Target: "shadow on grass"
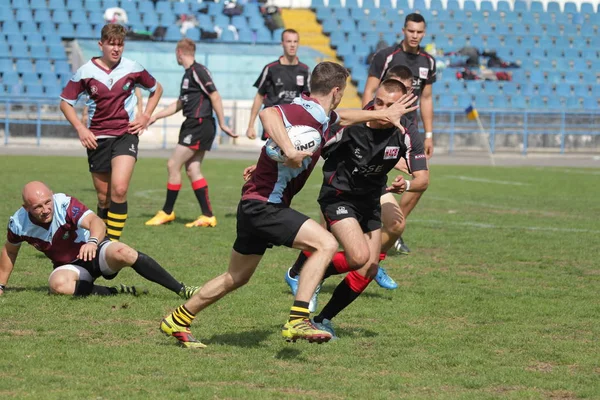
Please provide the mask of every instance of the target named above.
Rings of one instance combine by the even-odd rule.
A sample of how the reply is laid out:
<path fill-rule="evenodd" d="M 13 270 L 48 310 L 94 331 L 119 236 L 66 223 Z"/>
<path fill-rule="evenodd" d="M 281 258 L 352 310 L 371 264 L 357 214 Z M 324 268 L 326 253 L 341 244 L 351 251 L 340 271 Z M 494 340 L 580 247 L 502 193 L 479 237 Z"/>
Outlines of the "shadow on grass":
<path fill-rule="evenodd" d="M 49 290 L 48 286 L 30 287 L 15 287 L 11 286 L 7 288 L 7 292 L 44 292 L 48 293 Z"/>
<path fill-rule="evenodd" d="M 206 339 L 206 344 L 219 344 L 230 345 L 247 348 L 259 347 L 264 340 L 273 333 L 273 330 L 263 330 L 255 329 L 255 330 L 233 333 L 215 335 L 208 339 Z"/>
<path fill-rule="evenodd" d="M 302 352 L 299 350 L 295 348 L 285 347 L 280 350 L 275 354 L 274 358 L 282 360 L 287 360 L 300 361 L 304 362 L 308 360 L 306 358 L 301 356 Z"/>
<path fill-rule="evenodd" d="M 346 328 L 342 328 L 335 326 L 335 332 L 338 337 L 342 339 L 357 338 L 369 338 L 378 337 L 379 333 L 368 329 L 360 328 L 354 328 L 350 329 Z"/>

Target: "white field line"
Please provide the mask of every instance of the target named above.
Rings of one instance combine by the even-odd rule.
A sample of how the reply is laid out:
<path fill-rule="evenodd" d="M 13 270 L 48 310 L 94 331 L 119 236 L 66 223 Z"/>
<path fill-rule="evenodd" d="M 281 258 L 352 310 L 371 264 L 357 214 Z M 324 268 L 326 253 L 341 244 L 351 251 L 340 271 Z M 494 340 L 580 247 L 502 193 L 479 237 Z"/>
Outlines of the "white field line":
<path fill-rule="evenodd" d="M 497 184 L 517 186 L 526 186 L 531 185 L 528 183 L 519 182 L 515 181 L 511 181 L 495 180 L 483 178 L 479 178 L 464 176 L 444 175 L 443 178 L 449 178 L 461 180 L 466 181 Z"/>
<path fill-rule="evenodd" d="M 517 213 L 526 214 L 533 214 L 545 216 L 556 216 L 557 212 L 553 211 L 548 211 L 532 209 L 528 209 L 515 207 L 511 207 L 487 203 L 464 200 L 459 197 L 455 198 L 451 198 L 439 196 L 431 196 L 425 193 L 426 198 L 429 199 L 439 201 L 475 206 L 485 208 L 510 211 Z"/>
<path fill-rule="evenodd" d="M 508 225 L 504 226 L 486 223 L 481 223 L 472 221 L 458 222 L 453 222 L 437 220 L 416 219 L 408 220 L 408 223 L 418 223 L 432 225 L 445 225 L 460 226 L 484 229 L 501 229 L 522 230 L 531 231 L 552 232 L 587 233 L 600 234 L 600 230 L 585 229 L 577 228 L 544 227 L 534 226 L 528 226 Z"/>

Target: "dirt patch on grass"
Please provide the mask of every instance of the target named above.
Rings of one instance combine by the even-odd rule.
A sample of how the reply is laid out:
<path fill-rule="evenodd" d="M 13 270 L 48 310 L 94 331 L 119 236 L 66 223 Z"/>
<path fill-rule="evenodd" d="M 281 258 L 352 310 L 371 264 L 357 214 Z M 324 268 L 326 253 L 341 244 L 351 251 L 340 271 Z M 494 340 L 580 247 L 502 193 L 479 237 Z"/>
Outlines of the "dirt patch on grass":
<path fill-rule="evenodd" d="M 10 330 L 2 329 L 1 331 L 0 329 L 0 334 L 5 334 L 13 336 L 32 336 L 36 335 L 37 332 L 33 330 Z"/>
<path fill-rule="evenodd" d="M 534 362 L 526 368 L 527 371 L 531 371 L 548 373 L 553 371 L 553 365 L 549 363 L 543 362 Z"/>
<path fill-rule="evenodd" d="M 572 392 L 565 390 L 556 390 L 554 391 L 548 391 L 544 392 L 544 394 L 548 399 L 557 400 L 571 400 L 578 399 L 578 397 Z"/>

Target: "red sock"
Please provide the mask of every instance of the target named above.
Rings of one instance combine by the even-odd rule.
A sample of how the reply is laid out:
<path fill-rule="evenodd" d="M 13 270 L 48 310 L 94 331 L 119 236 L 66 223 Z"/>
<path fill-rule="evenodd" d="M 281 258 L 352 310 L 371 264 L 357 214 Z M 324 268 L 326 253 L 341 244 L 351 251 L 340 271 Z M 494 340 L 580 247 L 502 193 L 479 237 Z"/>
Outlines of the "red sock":
<path fill-rule="evenodd" d="M 345 281 L 352 291 L 356 293 L 362 293 L 366 288 L 372 280 L 372 279 L 365 277 L 361 275 L 356 271 L 352 271 L 345 277 Z"/>
<path fill-rule="evenodd" d="M 345 252 L 341 251 L 342 252 L 337 252 L 332 259 L 332 263 L 338 273 L 344 273 L 350 271 L 349 265 L 347 261 L 345 256 Z"/>

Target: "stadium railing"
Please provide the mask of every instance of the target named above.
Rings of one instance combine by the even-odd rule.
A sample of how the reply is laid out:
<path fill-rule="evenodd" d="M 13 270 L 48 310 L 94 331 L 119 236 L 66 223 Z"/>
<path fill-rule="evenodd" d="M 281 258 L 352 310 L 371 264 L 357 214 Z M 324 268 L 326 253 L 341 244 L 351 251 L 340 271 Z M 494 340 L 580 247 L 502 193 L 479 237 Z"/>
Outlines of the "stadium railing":
<path fill-rule="evenodd" d="M 563 154 L 578 152 L 600 152 L 600 111 L 591 112 L 543 111 L 530 110 L 524 111 L 504 110 L 478 111 L 484 130 L 483 134 L 475 122 L 467 119 L 463 109 L 449 110 L 435 110 L 435 139 L 437 151 L 446 151 L 450 153 L 467 150 L 486 151 L 488 139 L 492 152 L 505 152 L 526 154 L 531 151 L 544 151 Z M 0 128 L 5 146 L 18 142 L 23 145 L 23 138 L 28 145 L 43 146 L 45 139 L 77 139 L 77 135 L 60 111 L 58 100 L 3 97 L 0 100 Z M 143 140 L 147 146 L 164 149 L 173 147 L 177 141 L 177 136 L 182 119 L 181 114 L 158 121 L 151 129 L 152 133 L 145 136 Z M 224 108 L 227 120 L 237 134 L 244 139 L 250 111 L 250 101 L 225 101 Z M 215 147 L 222 143 L 237 144 L 218 130 L 218 138 L 215 142 Z M 162 99 L 159 108 L 166 107 L 173 99 Z"/>

